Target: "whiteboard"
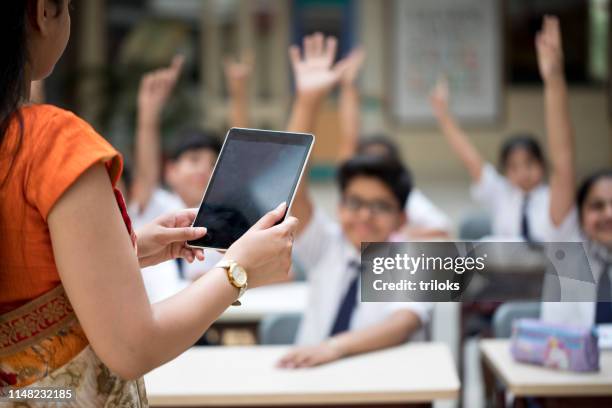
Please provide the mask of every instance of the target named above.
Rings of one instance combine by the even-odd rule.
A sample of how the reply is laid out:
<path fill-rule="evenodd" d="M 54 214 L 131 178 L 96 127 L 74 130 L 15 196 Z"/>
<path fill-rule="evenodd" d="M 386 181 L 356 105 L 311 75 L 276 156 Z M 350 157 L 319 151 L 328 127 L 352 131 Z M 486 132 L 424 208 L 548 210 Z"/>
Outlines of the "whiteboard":
<path fill-rule="evenodd" d="M 451 93 L 450 108 L 459 120 L 466 122 L 495 122 L 501 114 L 501 37 L 500 0 L 395 0 L 392 6 L 395 28 L 392 48 L 393 64 L 392 80 L 389 84 L 392 97 L 391 112 L 398 121 L 404 124 L 432 123 L 434 119 L 428 98 L 430 92 L 440 75 L 448 79 Z"/>

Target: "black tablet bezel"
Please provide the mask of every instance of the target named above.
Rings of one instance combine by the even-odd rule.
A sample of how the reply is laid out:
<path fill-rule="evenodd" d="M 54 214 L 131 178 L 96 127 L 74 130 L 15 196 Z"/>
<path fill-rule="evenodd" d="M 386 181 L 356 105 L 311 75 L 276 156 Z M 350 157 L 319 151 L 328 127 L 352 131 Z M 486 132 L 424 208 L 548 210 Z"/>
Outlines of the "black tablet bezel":
<path fill-rule="evenodd" d="M 202 210 L 202 208 L 219 172 L 222 164 L 226 145 L 229 140 L 241 140 L 253 142 L 267 142 L 300 146 L 307 147 L 306 153 L 302 159 L 299 172 L 296 176 L 293 182 L 288 204 L 288 209 L 283 219 L 287 216 L 293 202 L 299 183 L 304 172 L 314 143 L 314 137 L 312 134 L 291 132 L 286 132 L 243 128 L 230 128 L 227 134 L 216 162 L 209 182 L 205 191 L 192 226 L 197 226 L 195 224 Z M 194 248 L 211 249 L 219 251 L 224 251 L 228 249 L 216 246 L 214 242 L 210 244 L 203 244 L 199 238 L 198 240 L 187 241 L 187 245 Z"/>

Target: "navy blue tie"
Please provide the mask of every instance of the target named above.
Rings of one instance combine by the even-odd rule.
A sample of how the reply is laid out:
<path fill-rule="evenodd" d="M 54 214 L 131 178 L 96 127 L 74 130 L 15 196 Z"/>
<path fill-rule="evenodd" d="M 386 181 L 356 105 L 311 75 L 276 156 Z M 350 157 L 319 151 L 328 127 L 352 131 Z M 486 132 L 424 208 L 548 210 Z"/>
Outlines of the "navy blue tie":
<path fill-rule="evenodd" d="M 611 297 L 612 291 L 609 273 L 609 265 L 606 264 L 599 279 L 597 291 L 597 299 L 595 323 L 598 324 L 607 324 L 612 323 L 612 306 Z"/>
<path fill-rule="evenodd" d="M 342 332 L 348 331 L 352 315 L 354 311 L 356 304 L 358 284 L 359 274 L 358 275 L 359 263 L 355 261 L 350 261 L 348 267 L 351 272 L 350 276 L 352 277 L 350 284 L 343 298 L 337 313 L 332 329 L 330 333 L 330 337 Z"/>
<path fill-rule="evenodd" d="M 184 265 L 185 267 L 184 260 L 181 258 L 176 258 L 175 261 L 177 265 L 179 276 L 182 280 L 183 279 L 185 278 Z"/>
<path fill-rule="evenodd" d="M 521 212 L 521 237 L 527 242 L 532 242 L 529 225 L 528 214 L 527 212 L 529 203 L 529 196 L 527 193 L 524 197 Z"/>

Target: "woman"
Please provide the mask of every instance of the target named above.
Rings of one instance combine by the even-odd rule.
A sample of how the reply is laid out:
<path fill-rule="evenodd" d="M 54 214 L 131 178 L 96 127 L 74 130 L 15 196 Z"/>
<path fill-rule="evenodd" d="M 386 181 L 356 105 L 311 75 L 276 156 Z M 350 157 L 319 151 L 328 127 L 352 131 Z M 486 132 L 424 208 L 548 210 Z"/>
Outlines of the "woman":
<path fill-rule="evenodd" d="M 216 267 L 178 294 L 152 306 L 146 296 L 139 268 L 180 256 L 190 261 L 203 258 L 202 252 L 187 248 L 184 241 L 205 235 L 205 229 L 189 228 L 196 212 L 187 210 L 158 219 L 134 236 L 122 198 L 115 188 L 122 167 L 121 156 L 86 123 L 69 112 L 47 105 L 23 105 L 32 81 L 47 77 L 64 50 L 70 34 L 69 0 L 24 0 L 4 2 L 0 4 L 0 28 L 4 39 L 0 73 L 0 386 L 71 387 L 77 395 L 73 406 L 106 406 L 139 407 L 147 405 L 141 376 L 146 372 L 174 358 L 193 344 L 217 317 L 239 296 L 240 290 L 231 282 L 225 268 Z M 264 217 L 226 252 L 224 259 L 238 263 L 247 271 L 249 288 L 283 280 L 288 273 L 293 234 L 297 221 L 293 216 L 274 227 L 287 209 L 284 203 Z"/>

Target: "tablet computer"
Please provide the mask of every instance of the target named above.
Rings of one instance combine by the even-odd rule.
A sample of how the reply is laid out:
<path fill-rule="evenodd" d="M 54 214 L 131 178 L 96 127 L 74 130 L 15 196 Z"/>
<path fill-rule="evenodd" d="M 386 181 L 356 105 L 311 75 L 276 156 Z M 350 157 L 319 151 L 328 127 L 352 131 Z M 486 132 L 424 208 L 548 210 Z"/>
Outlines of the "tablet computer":
<path fill-rule="evenodd" d="M 193 226 L 207 227 L 207 234 L 200 239 L 188 241 L 188 245 L 193 247 L 226 250 L 266 213 L 274 209 L 284 201 L 290 208 L 313 145 L 314 135 L 308 134 L 237 128 L 231 128 L 227 134 L 208 185 L 206 189 Z"/>

